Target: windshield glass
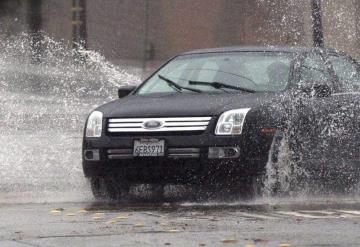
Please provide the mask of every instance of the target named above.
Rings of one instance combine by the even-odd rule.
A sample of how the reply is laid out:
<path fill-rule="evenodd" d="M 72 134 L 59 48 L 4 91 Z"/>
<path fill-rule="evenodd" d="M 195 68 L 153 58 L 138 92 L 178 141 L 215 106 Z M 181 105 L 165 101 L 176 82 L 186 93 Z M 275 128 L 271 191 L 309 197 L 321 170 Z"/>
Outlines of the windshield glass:
<path fill-rule="evenodd" d="M 279 91 L 285 89 L 289 81 L 291 62 L 294 56 L 292 53 L 270 52 L 229 52 L 225 53 L 211 53 L 184 55 L 178 56 L 167 64 L 145 82 L 140 88 L 137 94 L 158 93 L 179 92 L 178 90 L 165 81 L 158 77 L 165 77 L 182 87 L 198 89 L 204 92 L 211 92 L 238 91 L 238 90 L 224 87 L 218 88 L 209 85 L 192 83 L 194 81 L 211 83 L 216 82 L 259 92 L 264 91 Z M 189 93 L 193 93 L 193 91 L 187 90 L 183 90 L 180 92 Z"/>

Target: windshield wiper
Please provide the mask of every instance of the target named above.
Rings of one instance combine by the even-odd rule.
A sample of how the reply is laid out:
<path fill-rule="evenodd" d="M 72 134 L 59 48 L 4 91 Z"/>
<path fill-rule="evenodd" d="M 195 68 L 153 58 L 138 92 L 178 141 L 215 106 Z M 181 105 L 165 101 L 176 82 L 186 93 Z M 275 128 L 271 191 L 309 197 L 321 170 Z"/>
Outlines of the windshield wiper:
<path fill-rule="evenodd" d="M 186 87 L 184 87 L 178 84 L 170 79 L 167 78 L 161 75 L 158 75 L 158 77 L 168 83 L 169 85 L 174 87 L 178 92 L 182 92 L 183 89 L 199 93 L 202 93 L 203 91 L 198 89 Z"/>
<path fill-rule="evenodd" d="M 190 79 L 189 84 L 192 85 L 203 85 L 210 86 L 217 89 L 225 88 L 237 90 L 251 93 L 257 92 L 255 90 L 242 87 L 236 86 L 231 85 L 220 82 L 214 82 L 196 81 L 191 81 Z"/>

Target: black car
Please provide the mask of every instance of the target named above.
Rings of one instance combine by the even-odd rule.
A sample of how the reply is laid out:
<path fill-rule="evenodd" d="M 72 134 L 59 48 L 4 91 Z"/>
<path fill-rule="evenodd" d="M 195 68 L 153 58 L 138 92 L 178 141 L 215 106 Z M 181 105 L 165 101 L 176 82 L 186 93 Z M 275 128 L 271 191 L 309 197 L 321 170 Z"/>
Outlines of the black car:
<path fill-rule="evenodd" d="M 234 188 L 256 183 L 267 174 L 267 180 L 274 180 L 272 184 L 279 189 L 282 183 L 296 172 L 321 178 L 342 174 L 336 179 L 355 178 L 360 169 L 360 83 L 359 64 L 349 56 L 331 49 L 296 47 L 230 47 L 192 51 L 177 56 L 169 60 L 139 86 L 127 86 L 119 89 L 119 98 L 95 109 L 88 117 L 84 133 L 83 148 L 83 168 L 85 176 L 89 178 L 95 197 L 100 198 L 106 195 L 117 198 L 127 192 L 132 184 L 156 184 L 158 189 L 168 184 L 188 184 L 206 187 L 216 184 Z M 288 178 L 281 177 L 284 172 Z"/>

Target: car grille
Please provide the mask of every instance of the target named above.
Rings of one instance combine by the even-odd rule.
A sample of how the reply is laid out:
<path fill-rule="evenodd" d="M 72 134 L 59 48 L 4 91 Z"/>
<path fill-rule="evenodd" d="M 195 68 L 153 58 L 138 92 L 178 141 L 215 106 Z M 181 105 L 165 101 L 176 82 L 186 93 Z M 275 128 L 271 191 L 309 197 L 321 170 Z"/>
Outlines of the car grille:
<path fill-rule="evenodd" d="M 192 158 L 199 158 L 200 156 L 200 149 L 198 148 L 169 148 L 166 155 L 167 157 L 175 159 Z M 112 160 L 125 159 L 133 158 L 133 150 L 131 149 L 108 149 L 107 152 L 108 159 Z"/>
<path fill-rule="evenodd" d="M 209 124 L 211 117 L 173 117 L 171 118 L 112 118 L 108 120 L 108 124 L 107 128 L 108 132 L 113 133 L 118 133 L 151 132 L 179 132 L 204 131 Z M 147 123 L 151 123 L 149 122 L 158 124 L 158 126 L 147 126 Z"/>

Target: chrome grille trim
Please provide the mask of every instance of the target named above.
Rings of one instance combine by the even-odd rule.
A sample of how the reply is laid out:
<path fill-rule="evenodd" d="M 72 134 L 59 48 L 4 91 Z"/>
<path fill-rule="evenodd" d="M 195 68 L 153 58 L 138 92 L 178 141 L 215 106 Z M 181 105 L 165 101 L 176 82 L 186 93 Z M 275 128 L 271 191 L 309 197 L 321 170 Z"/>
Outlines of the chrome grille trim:
<path fill-rule="evenodd" d="M 108 132 L 112 133 L 141 132 L 170 132 L 193 131 L 204 131 L 208 127 L 211 117 L 174 117 L 170 118 L 115 118 L 109 119 L 107 128 Z M 144 125 L 148 121 L 158 121 L 162 123 L 160 128 L 145 128 Z"/>
<path fill-rule="evenodd" d="M 109 122 L 112 123 L 135 123 L 142 122 L 150 120 L 155 120 L 171 122 L 177 121 L 182 122 L 204 121 L 208 121 L 211 120 L 211 117 L 177 117 L 175 118 L 115 118 L 109 119 Z"/>
<path fill-rule="evenodd" d="M 111 132 L 164 132 L 183 131 L 198 131 L 205 130 L 206 128 L 206 126 L 202 127 L 171 127 L 165 128 L 165 127 L 158 129 L 153 129 L 135 128 L 109 128 L 108 131 Z"/>
<path fill-rule="evenodd" d="M 172 127 L 185 126 L 183 127 L 190 126 L 206 126 L 208 125 L 208 121 L 194 122 L 182 122 L 178 121 L 176 122 L 166 122 L 164 123 L 164 127 Z M 143 124 L 141 123 L 109 123 L 108 127 L 111 128 L 118 128 L 116 127 L 125 128 L 130 128 L 137 127 L 141 128 Z"/>
<path fill-rule="evenodd" d="M 189 158 L 199 158 L 200 156 L 200 148 L 169 148 L 167 151 L 167 157 L 170 158 L 176 159 Z M 133 158 L 133 150 L 131 149 L 108 149 L 107 151 L 107 155 L 110 160 L 126 159 Z"/>

